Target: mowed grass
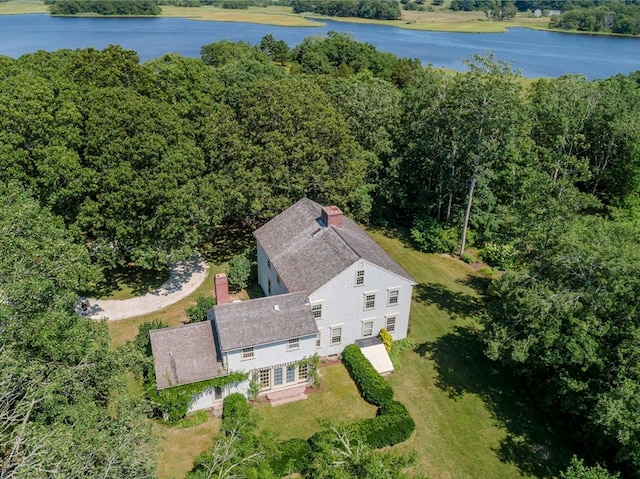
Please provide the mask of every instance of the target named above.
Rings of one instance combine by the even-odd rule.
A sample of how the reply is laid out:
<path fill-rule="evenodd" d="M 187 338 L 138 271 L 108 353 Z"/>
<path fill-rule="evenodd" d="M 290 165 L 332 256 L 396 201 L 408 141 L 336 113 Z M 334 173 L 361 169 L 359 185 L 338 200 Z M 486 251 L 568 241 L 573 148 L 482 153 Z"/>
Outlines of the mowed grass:
<path fill-rule="evenodd" d="M 448 256 L 423 254 L 407 247 L 401 237 L 381 231 L 370 231 L 370 236 L 421 283 L 415 288 L 411 314 L 410 336 L 417 342 L 416 350 L 403 353 L 400 370 L 389 376 L 396 398 L 405 404 L 416 422 L 416 431 L 408 441 L 395 447 L 401 451 L 416 451 L 418 455 L 418 470 L 432 479 L 556 477 L 565 466 L 570 456 L 565 439 L 534 410 L 516 380 L 484 356 L 482 344 L 478 338 L 479 325 L 475 316 L 482 308 L 481 292 L 487 284 L 467 264 Z"/>
<path fill-rule="evenodd" d="M 195 457 L 209 448 L 218 432 L 220 420 L 210 415 L 205 423 L 188 428 L 171 427 L 157 423 L 153 431 L 160 437 L 159 447 L 162 451 L 157 470 L 159 479 L 177 479 L 185 477 L 186 473 L 193 468 Z"/>
<path fill-rule="evenodd" d="M 482 344 L 477 335 L 480 328 L 476 316 L 482 309 L 482 292 L 487 283 L 469 265 L 448 256 L 420 254 L 408 246 L 402 234 L 396 231 L 370 230 L 369 235 L 421 283 L 414 290 L 410 335 L 417 343 L 415 350 L 403 353 L 400 369 L 388 377 L 398 399 L 406 405 L 416 423 L 416 430 L 407 442 L 394 447 L 398 452 L 416 451 L 418 459 L 415 471 L 433 479 L 555 477 L 565 468 L 570 456 L 570 443 L 533 408 L 517 380 L 484 357 Z M 265 404 L 254 407 L 260 417 L 259 429 L 272 431 L 282 440 L 294 437 L 307 438 L 322 427 L 318 421 L 325 419 L 335 423 L 350 422 L 375 415 L 376 408 L 361 400 L 355 385 L 341 363 L 322 367 L 322 386 L 305 400 L 276 407 Z M 181 478 L 192 468 L 194 458 L 209 447 L 218 430 L 218 419 L 210 418 L 205 424 L 185 429 L 157 424 L 156 429 L 163 438 L 160 445 L 163 451 L 158 471 L 160 479 Z M 210 263 L 209 274 L 204 284 L 189 297 L 162 311 L 137 318 L 109 323 L 113 345 L 121 344 L 137 334 L 139 324 L 152 319 L 160 319 L 173 326 L 187 318 L 184 312 L 200 294 L 213 294 L 213 274 L 224 270 L 224 263 Z"/>
<path fill-rule="evenodd" d="M 321 388 L 309 394 L 306 400 L 294 402 L 274 407 L 268 404 L 257 405 L 256 410 L 261 418 L 259 425 L 260 429 L 274 431 L 279 439 L 301 438 L 306 439 L 316 432 L 322 429 L 320 421 L 325 420 L 334 424 L 347 423 L 366 418 L 375 417 L 377 408 L 367 403 L 361 398 L 357 388 L 342 363 L 338 362 L 321 368 Z"/>

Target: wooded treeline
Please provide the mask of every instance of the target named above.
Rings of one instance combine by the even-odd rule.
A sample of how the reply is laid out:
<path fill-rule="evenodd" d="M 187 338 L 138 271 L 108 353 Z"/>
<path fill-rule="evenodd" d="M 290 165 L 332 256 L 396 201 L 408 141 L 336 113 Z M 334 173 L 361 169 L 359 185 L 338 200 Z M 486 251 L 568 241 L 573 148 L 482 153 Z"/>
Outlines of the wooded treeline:
<path fill-rule="evenodd" d="M 101 15 L 140 15 L 144 16 L 161 14 L 161 9 L 155 1 L 151 0 L 45 0 L 45 3 L 50 5 L 50 13 L 53 15 L 73 15 L 83 13 L 93 13 Z"/>
<path fill-rule="evenodd" d="M 145 477 L 151 466 L 134 453 L 148 456 L 140 408 L 127 405 L 116 415 L 114 397 L 136 402 L 116 392 L 128 354 L 108 352 L 105 327 L 78 319 L 73 310 L 74 293 L 96 280 L 98 267 L 131 264 L 150 268 L 190 254 L 228 225 L 255 228 L 305 195 L 323 204 L 336 204 L 363 223 L 394 223 L 411 229 L 417 246 L 430 251 L 458 251 L 467 206 L 470 212 L 467 244 L 481 250 L 488 244 L 515 268 L 491 285 L 484 337 L 489 355 L 519 372 L 539 400 L 594 451 L 594 458 L 624 472 L 625 477 L 640 477 L 640 319 L 638 315 L 640 151 L 640 73 L 591 82 L 579 76 L 536 80 L 528 87 L 511 67 L 487 56 L 469 59 L 469 72 L 452 74 L 421 66 L 417 60 L 401 59 L 333 32 L 324 38 L 309 38 L 292 50 L 269 35 L 258 46 L 224 41 L 202 47 L 202 60 L 172 54 L 140 64 L 136 53 L 117 48 L 32 53 L 15 60 L 0 56 L 0 169 L 2 176 L 0 316 L 2 390 L 11 415 L 0 432 L 4 464 L 13 464 L 13 477 L 30 477 L 27 467 L 68 468 L 58 477 L 80 477 L 80 464 L 121 464 L 129 470 L 104 477 Z M 66 464 L 65 447 L 88 452 L 89 442 L 78 444 L 90 429 L 104 432 L 104 447 L 88 459 L 80 451 L 75 464 Z"/>

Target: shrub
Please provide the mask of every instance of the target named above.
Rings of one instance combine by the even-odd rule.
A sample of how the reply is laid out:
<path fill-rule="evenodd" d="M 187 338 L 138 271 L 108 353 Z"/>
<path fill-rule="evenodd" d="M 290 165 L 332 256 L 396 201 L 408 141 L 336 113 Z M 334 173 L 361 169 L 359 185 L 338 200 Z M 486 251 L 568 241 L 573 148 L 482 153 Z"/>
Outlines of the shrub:
<path fill-rule="evenodd" d="M 415 423 L 402 403 L 392 400 L 386 405 L 380 408 L 376 418 L 366 419 L 358 422 L 353 425 L 355 436 L 367 443 L 370 447 L 379 448 L 395 445 L 408 439 L 415 429 Z"/>
<path fill-rule="evenodd" d="M 196 305 L 189 307 L 186 311 L 187 316 L 191 322 L 199 322 L 207 320 L 207 312 L 216 304 L 216 300 L 212 297 L 208 296 L 198 296 Z"/>
<path fill-rule="evenodd" d="M 299 438 L 293 438 L 279 443 L 277 447 L 278 455 L 270 461 L 271 468 L 277 477 L 284 477 L 296 472 L 306 469 L 312 460 L 312 452 L 309 441 Z"/>
<path fill-rule="evenodd" d="M 228 434 L 235 429 L 237 430 L 244 426 L 245 420 L 248 419 L 251 411 L 246 399 L 241 393 L 233 393 L 226 397 L 223 402 L 223 412 L 221 426 L 220 425 L 221 430 Z"/>
<path fill-rule="evenodd" d="M 412 239 L 417 249 L 424 252 L 433 253 L 453 253 L 456 249 L 458 245 L 458 232 L 456 228 L 452 226 L 443 225 L 433 218 L 427 217 L 416 219 L 413 226 L 410 231 Z"/>
<path fill-rule="evenodd" d="M 487 243 L 481 253 L 482 260 L 493 266 L 503 270 L 511 269 L 515 266 L 516 252 L 515 248 L 510 244 L 501 245 L 493 243 Z"/>
<path fill-rule="evenodd" d="M 388 353 L 390 353 L 392 347 L 393 339 L 390 333 L 384 328 L 382 328 L 379 333 L 378 335 L 379 339 L 383 342 Z"/>
<path fill-rule="evenodd" d="M 473 264 L 475 261 L 474 257 L 470 254 L 466 253 L 463 253 L 460 258 L 463 261 L 468 264 Z"/>
<path fill-rule="evenodd" d="M 138 333 L 136 337 L 133 341 L 135 347 L 148 357 L 152 356 L 151 346 L 149 332 L 156 329 L 162 329 L 168 327 L 168 325 L 159 320 L 153 320 L 149 322 L 146 322 L 139 326 Z"/>
<path fill-rule="evenodd" d="M 247 287 L 249 278 L 251 274 L 251 263 L 246 254 L 242 253 L 234 256 L 230 261 L 227 269 L 227 273 L 229 284 L 239 290 Z"/>
<path fill-rule="evenodd" d="M 362 353 L 359 347 L 355 344 L 351 344 L 345 348 L 342 358 L 346 367 L 357 386 L 363 399 L 369 403 L 379 406 L 383 406 L 393 399 L 393 390 L 389 385 L 375 369 Z"/>

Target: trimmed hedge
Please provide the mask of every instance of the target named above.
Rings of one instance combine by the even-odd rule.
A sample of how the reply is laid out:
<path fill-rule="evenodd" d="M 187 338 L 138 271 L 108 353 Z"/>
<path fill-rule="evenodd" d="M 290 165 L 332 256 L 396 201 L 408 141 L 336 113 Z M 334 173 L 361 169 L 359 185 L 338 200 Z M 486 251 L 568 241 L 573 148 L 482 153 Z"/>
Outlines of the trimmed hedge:
<path fill-rule="evenodd" d="M 393 400 L 393 390 L 389 385 L 375 369 L 361 351 L 357 345 L 351 344 L 346 347 L 343 353 L 342 359 L 346 367 L 357 386 L 363 399 L 371 404 L 381 407 Z"/>
<path fill-rule="evenodd" d="M 365 419 L 351 424 L 348 427 L 355 437 L 374 448 L 380 448 L 397 444 L 403 442 L 409 438 L 415 429 L 415 423 L 404 405 L 398 401 L 393 400 L 393 390 L 365 357 L 358 346 L 354 344 L 346 347 L 343 353 L 343 361 L 357 386 L 364 400 L 379 407 L 376 418 Z M 327 442 L 332 436 L 329 431 L 324 430 L 316 433 L 308 439 L 311 449 L 317 453 L 320 449 L 320 445 Z"/>

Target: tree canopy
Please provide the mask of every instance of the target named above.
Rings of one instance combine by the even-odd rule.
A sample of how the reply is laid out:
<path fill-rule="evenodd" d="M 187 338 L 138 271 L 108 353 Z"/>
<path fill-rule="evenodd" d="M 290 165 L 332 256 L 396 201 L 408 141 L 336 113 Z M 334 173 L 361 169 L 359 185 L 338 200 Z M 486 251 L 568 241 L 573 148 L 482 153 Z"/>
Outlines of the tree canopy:
<path fill-rule="evenodd" d="M 409 229 L 416 245 L 434 252 L 458 252 L 462 242 L 496 266 L 515 270 L 492 282 L 484 332 L 489 355 L 520 373 L 539 400 L 590 447 L 599 460 L 635 478 L 640 468 L 638 346 L 637 314 L 640 170 L 640 74 L 591 81 L 579 76 L 535 80 L 526 86 L 516 70 L 490 56 L 470 57 L 467 72 L 448 73 L 384 52 L 332 31 L 327 36 L 309 38 L 291 50 L 269 35 L 257 45 L 225 41 L 203 46 L 201 60 L 171 54 L 140 64 L 137 54 L 118 47 L 31 53 L 18 59 L 0 58 L 0 159 L 2 204 L 1 225 L 0 298 L 3 384 L 19 384 L 9 401 L 15 425 L 28 418 L 29 429 L 9 427 L 2 451 L 12 451 L 16 442 L 36 446 L 46 440 L 59 441 L 61 455 L 91 426 L 104 433 L 98 461 L 77 460 L 98 467 L 109 447 L 135 440 L 144 431 L 134 399 L 110 403 L 122 362 L 107 348 L 105 326 L 80 320 L 72 309 L 78 290 L 99 279 L 98 269 L 132 265 L 152 268 L 189 255 L 227 227 L 254 229 L 302 197 L 337 206 L 359 221 L 380 224 L 394 223 Z M 140 461 L 134 449 L 114 460 L 143 477 L 151 463 Z M 123 411 L 114 416 L 105 413 L 108 404 Z M 123 425 L 127 417 L 137 425 L 128 433 Z M 25 448 L 18 462 L 29 465 Z"/>

